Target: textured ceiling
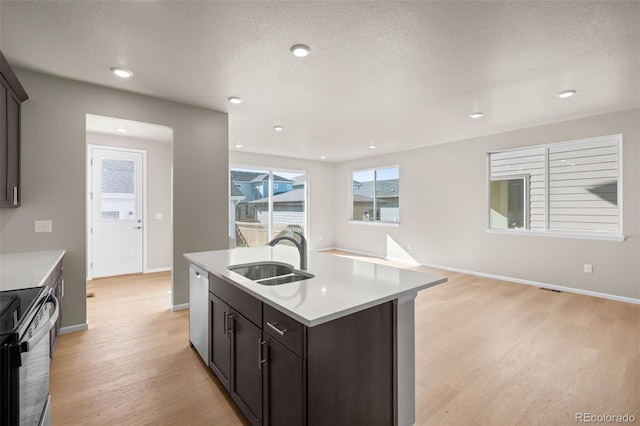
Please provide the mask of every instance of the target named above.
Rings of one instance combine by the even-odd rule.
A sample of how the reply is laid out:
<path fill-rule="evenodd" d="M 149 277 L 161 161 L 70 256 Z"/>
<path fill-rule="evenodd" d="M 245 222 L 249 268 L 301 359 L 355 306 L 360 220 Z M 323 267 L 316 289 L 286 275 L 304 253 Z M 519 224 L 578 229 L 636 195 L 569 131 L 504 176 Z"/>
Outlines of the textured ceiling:
<path fill-rule="evenodd" d="M 291 2 L 77 1 L 51 2 L 1 1 L 0 46 L 6 57 L 16 66 L 229 113 L 230 150 L 240 143 L 246 151 L 312 159 L 324 154 L 333 162 L 402 150 L 640 106 L 640 2 L 483 2 Z M 297 58 L 289 53 L 290 45 L 305 42 L 313 50 L 307 58 Z M 136 75 L 127 81 L 115 78 L 108 69 L 115 65 L 131 69 Z M 577 96 L 561 100 L 554 95 L 563 89 L 577 89 Z M 245 101 L 238 106 L 227 103 L 228 96 L 241 96 Z M 478 109 L 486 115 L 477 121 L 467 116 Z M 283 125 L 284 132 L 274 132 L 274 125 Z M 372 141 L 379 147 L 374 151 L 367 147 Z"/>

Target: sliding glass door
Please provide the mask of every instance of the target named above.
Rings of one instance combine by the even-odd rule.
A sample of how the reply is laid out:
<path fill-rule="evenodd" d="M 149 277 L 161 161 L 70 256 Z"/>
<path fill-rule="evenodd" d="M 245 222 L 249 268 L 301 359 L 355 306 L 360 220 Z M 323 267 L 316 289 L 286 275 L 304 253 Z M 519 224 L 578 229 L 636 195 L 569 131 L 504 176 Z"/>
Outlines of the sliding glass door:
<path fill-rule="evenodd" d="M 229 244 L 230 248 L 260 246 L 265 245 L 273 238 L 284 233 L 295 231 L 306 235 L 306 173 L 268 169 L 232 167 L 230 171 L 230 209 Z"/>

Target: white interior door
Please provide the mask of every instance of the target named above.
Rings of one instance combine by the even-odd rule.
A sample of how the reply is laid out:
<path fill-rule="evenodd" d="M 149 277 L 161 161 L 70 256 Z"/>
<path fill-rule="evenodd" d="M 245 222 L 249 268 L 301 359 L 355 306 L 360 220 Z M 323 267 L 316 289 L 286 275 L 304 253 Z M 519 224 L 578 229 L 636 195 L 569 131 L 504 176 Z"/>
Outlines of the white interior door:
<path fill-rule="evenodd" d="M 143 152 L 91 147 L 91 265 L 93 278 L 135 273 L 141 273 L 143 269 L 143 187 L 143 163 Z"/>

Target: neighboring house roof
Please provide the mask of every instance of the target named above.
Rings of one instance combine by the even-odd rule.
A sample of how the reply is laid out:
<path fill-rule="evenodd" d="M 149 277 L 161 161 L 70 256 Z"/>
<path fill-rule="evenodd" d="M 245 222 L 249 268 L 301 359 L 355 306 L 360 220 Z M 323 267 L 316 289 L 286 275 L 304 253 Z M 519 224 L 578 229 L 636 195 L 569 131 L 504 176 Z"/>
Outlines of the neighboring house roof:
<path fill-rule="evenodd" d="M 102 175 L 101 192 L 107 193 L 134 194 L 134 189 L 135 163 L 129 160 L 111 159 L 102 159 Z"/>
<path fill-rule="evenodd" d="M 273 203 L 283 203 L 304 202 L 304 188 L 293 189 L 293 190 L 277 194 L 273 196 Z M 252 204 L 264 204 L 268 203 L 268 197 L 267 197 L 249 202 Z"/>
<path fill-rule="evenodd" d="M 268 180 L 269 175 L 268 173 L 252 172 L 232 170 L 230 174 L 232 181 L 243 182 L 260 182 Z M 280 182 L 294 182 L 291 180 L 274 174 L 274 180 Z"/>
<path fill-rule="evenodd" d="M 399 191 L 399 179 L 391 179 L 387 180 L 377 181 L 376 186 L 376 196 L 379 198 L 389 198 L 398 197 Z M 373 181 L 369 181 L 365 182 L 359 182 L 360 185 L 358 190 L 354 192 L 354 196 L 357 194 L 368 197 L 373 197 Z"/>
<path fill-rule="evenodd" d="M 230 184 L 230 196 L 233 197 L 240 197 L 245 198 L 245 196 L 239 188 L 232 182 Z"/>
<path fill-rule="evenodd" d="M 261 182 L 267 180 L 268 180 L 269 175 L 267 174 L 260 174 L 255 177 L 255 178 L 251 180 L 252 184 L 254 182 Z M 275 181 L 275 177 L 274 175 L 274 179 Z"/>
<path fill-rule="evenodd" d="M 373 198 L 368 196 L 363 195 L 358 193 L 354 193 L 352 198 L 354 202 L 373 202 Z"/>

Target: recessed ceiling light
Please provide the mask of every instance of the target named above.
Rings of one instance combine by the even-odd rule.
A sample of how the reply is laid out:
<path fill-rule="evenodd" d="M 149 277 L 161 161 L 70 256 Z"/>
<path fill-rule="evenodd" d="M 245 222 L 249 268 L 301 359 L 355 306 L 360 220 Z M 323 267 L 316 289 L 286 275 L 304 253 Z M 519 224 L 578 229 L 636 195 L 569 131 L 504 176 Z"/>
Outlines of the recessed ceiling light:
<path fill-rule="evenodd" d="M 239 104 L 243 102 L 243 99 L 238 97 L 228 97 L 228 101 L 233 104 Z"/>
<path fill-rule="evenodd" d="M 575 90 L 565 90 L 565 91 L 558 93 L 556 96 L 560 98 L 567 98 L 572 96 L 576 94 L 578 92 Z"/>
<path fill-rule="evenodd" d="M 369 146 L 370 149 L 376 149 L 377 146 L 375 144 L 371 143 Z"/>
<path fill-rule="evenodd" d="M 235 147 L 236 148 L 240 149 L 241 148 L 244 146 L 241 144 L 236 144 Z"/>
<path fill-rule="evenodd" d="M 291 46 L 290 50 L 293 54 L 294 56 L 299 57 L 305 57 L 309 55 L 311 50 L 309 46 L 302 44 L 297 44 L 292 46 Z"/>
<path fill-rule="evenodd" d="M 471 114 L 470 113 L 470 117 L 474 119 L 478 119 L 482 117 L 483 115 L 483 113 L 481 112 L 476 112 Z"/>
<path fill-rule="evenodd" d="M 327 158 L 324 154 L 320 156 L 320 159 L 324 159 L 323 160 Z"/>
<path fill-rule="evenodd" d="M 123 128 L 118 128 L 117 131 L 121 133 L 126 133 L 127 131 L 127 129 Z"/>
<path fill-rule="evenodd" d="M 285 129 L 281 126 L 274 126 L 274 130 L 278 132 L 280 132 L 284 130 Z"/>
<path fill-rule="evenodd" d="M 116 67 L 112 67 L 111 70 L 115 75 L 121 78 L 129 78 L 133 76 L 133 72 L 129 70 Z"/>

